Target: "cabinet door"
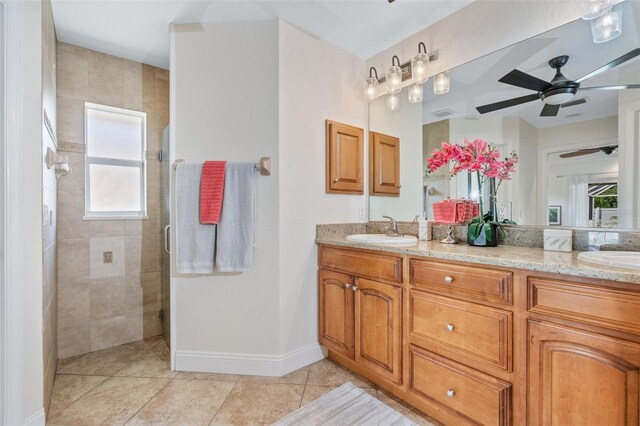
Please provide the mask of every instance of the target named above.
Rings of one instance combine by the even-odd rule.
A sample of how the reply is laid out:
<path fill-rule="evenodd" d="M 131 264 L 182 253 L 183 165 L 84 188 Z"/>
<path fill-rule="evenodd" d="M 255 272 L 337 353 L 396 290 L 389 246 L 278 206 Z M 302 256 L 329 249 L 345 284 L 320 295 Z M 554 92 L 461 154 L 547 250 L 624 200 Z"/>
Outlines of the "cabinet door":
<path fill-rule="evenodd" d="M 353 358 L 354 354 L 354 305 L 353 277 L 327 270 L 320 270 L 319 275 L 319 342 L 326 347 L 331 350 Z"/>
<path fill-rule="evenodd" d="M 371 195 L 393 196 L 399 196 L 400 192 L 400 142 L 398 138 L 391 136 L 375 132 L 370 132 L 370 191 Z"/>
<path fill-rule="evenodd" d="M 396 383 L 401 383 L 401 357 L 402 353 L 401 340 L 402 289 L 391 285 L 358 278 L 356 282 L 355 315 L 355 332 L 356 336 L 355 351 L 355 357 L 356 361 L 380 375 Z"/>
<path fill-rule="evenodd" d="M 364 133 L 363 129 L 327 120 L 326 123 L 326 193 L 364 194 L 364 177 L 363 172 L 364 168 L 363 164 L 364 160 Z"/>
<path fill-rule="evenodd" d="M 530 392 L 529 397 L 528 416 L 530 425 L 639 425 L 639 386 L 640 344 L 568 327 L 535 321 L 529 321 L 529 355 L 528 376 Z"/>

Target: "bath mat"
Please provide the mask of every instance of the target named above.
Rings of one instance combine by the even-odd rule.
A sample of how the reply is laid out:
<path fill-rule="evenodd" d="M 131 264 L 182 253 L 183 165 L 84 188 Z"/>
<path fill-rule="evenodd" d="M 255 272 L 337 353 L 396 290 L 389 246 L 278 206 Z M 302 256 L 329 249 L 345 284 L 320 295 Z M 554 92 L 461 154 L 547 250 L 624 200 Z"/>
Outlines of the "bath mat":
<path fill-rule="evenodd" d="M 351 383 L 348 382 L 315 400 L 283 418 L 274 424 L 274 426 L 303 426 L 320 425 L 343 426 L 361 425 L 398 426 L 416 425 L 413 422 L 382 402 Z"/>

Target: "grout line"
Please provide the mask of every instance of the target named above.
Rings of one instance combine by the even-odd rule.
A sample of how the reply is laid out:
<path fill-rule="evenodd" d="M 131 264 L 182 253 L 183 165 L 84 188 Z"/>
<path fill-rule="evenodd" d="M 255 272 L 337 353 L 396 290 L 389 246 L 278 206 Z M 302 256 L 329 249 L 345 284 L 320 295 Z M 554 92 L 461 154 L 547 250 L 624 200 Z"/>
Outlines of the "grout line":
<path fill-rule="evenodd" d="M 165 385 L 160 389 L 136 411 L 124 424 L 125 425 L 129 423 L 142 409 L 148 405 L 151 400 L 152 400 L 168 386 L 173 380 L 169 379 Z"/>
<path fill-rule="evenodd" d="M 302 401 L 304 400 L 304 396 L 306 392 L 307 384 L 310 372 L 310 366 L 308 366 L 303 390 L 302 395 L 300 401 L 299 408 L 303 407 L 302 406 Z"/>
<path fill-rule="evenodd" d="M 60 413 L 67 408 L 79 400 L 90 392 L 94 389 L 101 385 L 109 379 L 111 377 L 105 376 L 90 376 L 93 377 L 105 377 L 103 378 L 105 379 L 98 383 L 94 386 L 89 389 L 77 398 L 72 401 L 63 407 L 52 413 L 49 410 L 49 415 L 46 417 L 51 417 L 57 413 Z M 55 388 L 55 382 L 57 379 L 58 374 L 56 374 L 54 381 L 54 390 Z M 52 397 L 53 395 L 53 390 L 52 392 Z M 49 408 L 51 408 L 50 405 Z"/>
<path fill-rule="evenodd" d="M 214 414 L 214 415 L 211 420 L 208 424 L 210 426 L 215 418 L 217 416 L 221 409 L 224 405 L 226 401 L 233 392 L 236 387 L 240 381 L 236 381 L 230 391 L 224 399 Z"/>

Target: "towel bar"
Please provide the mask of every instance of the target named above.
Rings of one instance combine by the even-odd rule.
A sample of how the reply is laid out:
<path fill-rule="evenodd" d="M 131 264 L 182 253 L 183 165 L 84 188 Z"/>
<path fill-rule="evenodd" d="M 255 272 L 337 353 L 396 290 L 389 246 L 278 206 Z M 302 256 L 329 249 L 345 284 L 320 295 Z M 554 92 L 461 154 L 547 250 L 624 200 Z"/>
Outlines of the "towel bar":
<path fill-rule="evenodd" d="M 272 161 L 271 157 L 262 157 L 259 162 L 255 163 L 254 166 L 255 170 L 259 172 L 262 176 L 270 176 L 272 168 Z M 177 165 L 181 163 L 185 163 L 185 160 L 179 159 L 173 163 L 172 168 L 175 172 Z"/>

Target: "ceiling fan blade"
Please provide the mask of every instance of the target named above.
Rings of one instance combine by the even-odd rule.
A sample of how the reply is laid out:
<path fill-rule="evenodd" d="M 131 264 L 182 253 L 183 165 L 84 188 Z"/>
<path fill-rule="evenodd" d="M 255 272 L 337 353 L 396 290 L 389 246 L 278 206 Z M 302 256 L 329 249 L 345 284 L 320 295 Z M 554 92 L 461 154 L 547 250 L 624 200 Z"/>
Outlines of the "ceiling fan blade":
<path fill-rule="evenodd" d="M 586 87 L 582 87 L 579 89 L 580 91 L 587 90 L 614 90 L 635 89 L 640 89 L 640 84 L 630 84 L 626 85 L 620 85 L 602 86 Z"/>
<path fill-rule="evenodd" d="M 610 62 L 601 67 L 578 79 L 574 82 L 580 83 L 586 80 L 594 77 L 626 62 L 640 55 L 640 47 L 633 50 Z"/>
<path fill-rule="evenodd" d="M 499 79 L 499 83 L 500 82 L 527 89 L 534 90 L 540 92 L 545 90 L 551 87 L 552 85 L 545 81 L 531 75 L 515 69 Z"/>
<path fill-rule="evenodd" d="M 540 114 L 541 117 L 546 117 L 557 116 L 558 113 L 560 109 L 561 105 L 559 105 L 545 104 Z"/>
<path fill-rule="evenodd" d="M 569 101 L 560 105 L 561 108 L 564 108 L 578 105 L 583 104 L 587 102 L 586 98 L 580 98 L 582 99 L 572 100 L 574 101 Z"/>
<path fill-rule="evenodd" d="M 522 97 L 514 98 L 498 102 L 477 107 L 476 109 L 482 114 L 522 104 L 533 101 L 538 100 L 539 98 L 538 94 L 533 94 L 531 95 L 527 95 Z"/>
<path fill-rule="evenodd" d="M 580 156 L 587 155 L 599 152 L 602 149 L 598 148 L 592 148 L 590 149 L 584 149 L 566 153 L 560 155 L 559 157 L 564 159 L 565 158 L 570 158 Z"/>

